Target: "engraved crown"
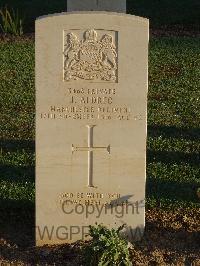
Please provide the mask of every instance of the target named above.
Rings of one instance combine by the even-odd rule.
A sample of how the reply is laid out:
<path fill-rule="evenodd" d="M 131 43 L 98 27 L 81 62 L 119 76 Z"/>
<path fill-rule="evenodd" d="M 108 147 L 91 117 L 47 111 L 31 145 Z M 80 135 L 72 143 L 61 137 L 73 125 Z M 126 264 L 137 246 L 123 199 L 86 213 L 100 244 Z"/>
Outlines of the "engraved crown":
<path fill-rule="evenodd" d="M 85 40 L 90 41 L 97 41 L 97 32 L 94 30 L 87 30 L 85 33 Z"/>

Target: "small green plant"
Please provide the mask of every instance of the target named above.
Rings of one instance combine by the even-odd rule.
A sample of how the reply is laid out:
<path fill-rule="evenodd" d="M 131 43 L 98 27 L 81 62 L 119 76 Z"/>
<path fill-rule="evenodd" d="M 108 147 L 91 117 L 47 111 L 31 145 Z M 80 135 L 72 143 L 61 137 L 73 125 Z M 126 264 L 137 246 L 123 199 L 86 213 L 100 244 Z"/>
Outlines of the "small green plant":
<path fill-rule="evenodd" d="M 20 18 L 18 10 L 14 11 L 14 9 L 11 9 L 11 11 L 6 7 L 5 7 L 0 10 L 0 14 L 1 20 L 0 27 L 3 33 L 7 33 L 12 34 L 16 36 L 21 36 L 23 33 L 23 19 Z"/>
<path fill-rule="evenodd" d="M 120 236 L 120 231 L 125 227 L 123 226 L 119 227 L 117 230 L 113 229 L 109 230 L 109 229 L 102 225 L 98 225 L 94 226 L 90 226 L 89 234 L 92 238 L 90 244 L 86 247 L 85 251 L 86 265 L 94 266 L 111 266 L 115 265 L 122 266 L 128 266 L 132 264 L 129 259 L 129 254 L 128 245 L 127 241 Z"/>

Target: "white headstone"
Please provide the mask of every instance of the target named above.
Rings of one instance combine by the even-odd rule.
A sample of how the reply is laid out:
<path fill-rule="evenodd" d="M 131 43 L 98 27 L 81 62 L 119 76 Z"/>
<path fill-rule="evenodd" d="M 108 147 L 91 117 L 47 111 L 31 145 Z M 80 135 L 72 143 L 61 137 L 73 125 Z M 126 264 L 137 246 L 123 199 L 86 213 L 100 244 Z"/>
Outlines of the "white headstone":
<path fill-rule="evenodd" d="M 36 233 L 37 245 L 71 242 L 84 238 L 89 225 L 101 223 L 111 228 L 126 224 L 125 232 L 131 241 L 142 235 L 145 223 L 145 212 L 144 207 L 146 167 L 146 128 L 148 58 L 148 19 L 123 14 L 90 12 L 88 13 L 64 13 L 39 18 L 36 22 L 36 166 Z"/>
<path fill-rule="evenodd" d="M 126 0 L 67 0 L 67 10 L 68 12 L 75 11 L 106 11 L 117 12 L 126 13 Z"/>

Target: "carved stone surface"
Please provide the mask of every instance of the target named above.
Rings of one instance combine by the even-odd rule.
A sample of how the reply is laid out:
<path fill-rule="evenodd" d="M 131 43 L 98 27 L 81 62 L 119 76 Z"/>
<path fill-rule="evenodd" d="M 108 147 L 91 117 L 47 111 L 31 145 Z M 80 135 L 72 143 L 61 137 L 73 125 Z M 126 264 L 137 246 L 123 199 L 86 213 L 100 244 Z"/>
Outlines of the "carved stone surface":
<path fill-rule="evenodd" d="M 68 32 L 65 31 L 64 34 L 65 41 L 64 42 L 64 80 L 67 81 L 79 80 L 94 81 L 101 82 L 99 81 L 104 81 L 117 82 L 117 56 L 116 37 L 117 33 L 110 31 L 106 31 L 90 29 L 82 32 L 82 39 L 77 35 L 82 31 L 75 30 Z"/>
<path fill-rule="evenodd" d="M 148 20 L 134 16 L 124 14 L 104 12 L 85 12 L 83 13 L 66 13 L 47 16 L 40 18 L 36 21 L 36 154 L 36 239 L 37 245 L 64 243 L 87 239 L 89 225 L 103 224 L 109 228 L 116 228 L 125 223 L 124 233 L 130 241 L 138 240 L 143 234 L 145 223 L 145 207 L 146 149 L 148 69 Z"/>

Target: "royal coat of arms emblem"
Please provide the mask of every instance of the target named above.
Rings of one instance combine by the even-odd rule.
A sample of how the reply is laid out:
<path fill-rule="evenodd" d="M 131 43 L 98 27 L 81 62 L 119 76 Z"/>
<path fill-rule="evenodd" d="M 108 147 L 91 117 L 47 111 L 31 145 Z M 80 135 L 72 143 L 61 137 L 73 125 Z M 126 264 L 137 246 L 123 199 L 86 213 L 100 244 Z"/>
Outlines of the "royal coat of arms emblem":
<path fill-rule="evenodd" d="M 83 38 L 81 41 L 75 33 L 71 32 L 66 35 L 66 41 L 64 45 L 64 80 L 67 81 L 82 80 L 99 82 L 100 81 L 117 82 L 117 49 L 113 39 L 113 36 L 109 34 L 104 34 L 98 38 L 98 34 L 96 30 L 91 29 L 87 30 L 83 33 Z"/>

